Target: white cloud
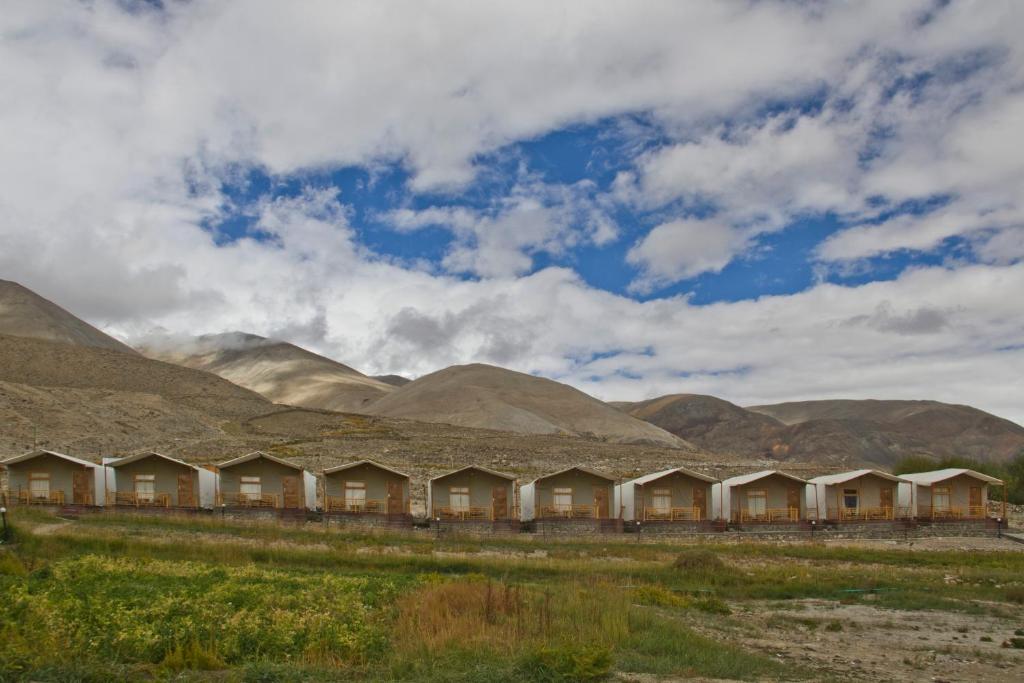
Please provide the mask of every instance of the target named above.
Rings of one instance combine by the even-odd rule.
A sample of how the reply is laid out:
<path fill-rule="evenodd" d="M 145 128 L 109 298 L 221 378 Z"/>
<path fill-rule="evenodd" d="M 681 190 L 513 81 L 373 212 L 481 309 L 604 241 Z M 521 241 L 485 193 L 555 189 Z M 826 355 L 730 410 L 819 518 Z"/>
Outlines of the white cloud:
<path fill-rule="evenodd" d="M 648 292 L 659 284 L 670 283 L 706 272 L 718 272 L 732 260 L 734 255 L 746 246 L 746 238 L 731 226 L 710 220 L 684 220 L 680 219 L 662 224 L 654 228 L 628 252 L 627 261 L 640 268 L 641 275 L 631 286 L 635 291 Z"/>
<path fill-rule="evenodd" d="M 607 205 L 590 191 L 557 200 L 538 188 L 462 213 L 438 199 L 433 209 L 391 216 L 410 229 L 437 219 L 456 234 L 447 269 L 487 276 L 471 282 L 370 254 L 350 227 L 346 199 L 330 190 L 256 203 L 255 225 L 274 239 L 244 238 L 222 245 L 204 227 L 232 215 L 221 185 L 255 167 L 280 175 L 351 165 L 405 164 L 413 191 L 454 190 L 480 172 L 473 160 L 504 145 L 576 123 L 641 112 L 667 140 L 663 151 L 645 157 L 620 192 L 650 191 L 654 203 L 709 197 L 720 211 L 703 223 L 666 213 L 652 219 L 660 226 L 632 250 L 645 278 L 664 279 L 720 268 L 757 234 L 802 211 L 858 209 L 867 192 L 883 192 L 890 202 L 938 189 L 969 190 L 972 211 L 1010 210 L 1016 180 L 1012 95 L 1021 82 L 1020 8 L 1013 3 L 954 4 L 922 28 L 913 21 L 932 3 L 649 2 L 513 3 L 367 3 L 191 2 L 128 14 L 117 3 L 41 2 L 5 2 L 0 28 L 0 272 L 116 333 L 132 337 L 156 328 L 195 334 L 237 329 L 283 335 L 370 372 L 420 374 L 450 363 L 484 360 L 559 377 L 607 398 L 639 398 L 669 391 L 704 391 L 742 402 L 833 396 L 926 397 L 967 402 L 1024 421 L 1010 383 L 1024 371 L 1021 303 L 1023 264 L 991 255 L 991 264 L 910 271 L 896 280 L 851 288 L 820 285 L 798 295 L 697 307 L 684 296 L 641 302 L 588 287 L 570 269 L 552 268 L 521 277 L 533 255 L 614 239 Z M 995 46 L 1001 66 L 967 79 L 965 86 L 938 82 L 914 96 L 882 102 L 880 86 L 985 46 Z M 756 108 L 823 89 L 830 93 L 823 111 L 759 118 Z M 1015 232 L 975 233 L 979 252 L 1019 250 Z M 892 133 L 868 164 L 854 152 L 876 125 Z M 843 325 L 861 315 L 872 324 Z"/>

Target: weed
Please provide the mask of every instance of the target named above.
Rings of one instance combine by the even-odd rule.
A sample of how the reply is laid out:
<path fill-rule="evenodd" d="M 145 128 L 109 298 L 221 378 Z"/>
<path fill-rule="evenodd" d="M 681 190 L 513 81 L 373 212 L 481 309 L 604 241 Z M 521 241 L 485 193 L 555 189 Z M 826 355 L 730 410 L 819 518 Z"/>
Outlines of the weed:
<path fill-rule="evenodd" d="M 841 622 L 837 620 L 832 620 L 825 626 L 825 630 L 829 632 L 838 632 L 843 631 L 843 626 Z"/>

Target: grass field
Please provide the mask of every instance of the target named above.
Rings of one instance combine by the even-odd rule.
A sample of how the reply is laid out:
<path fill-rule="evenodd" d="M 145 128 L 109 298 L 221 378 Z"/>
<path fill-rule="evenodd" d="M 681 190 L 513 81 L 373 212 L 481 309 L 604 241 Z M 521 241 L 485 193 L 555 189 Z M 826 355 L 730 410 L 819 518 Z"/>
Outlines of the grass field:
<path fill-rule="evenodd" d="M 670 680 L 692 677 L 741 680 L 877 679 L 876 655 L 893 680 L 916 680 L 955 661 L 964 675 L 1010 680 L 1021 677 L 1024 639 L 1024 552 L 937 552 L 813 545 L 635 543 L 618 537 L 560 542 L 529 538 L 436 538 L 433 534 L 359 533 L 184 518 L 95 515 L 68 522 L 39 511 L 16 511 L 12 517 L 14 544 L 0 549 L 0 681 L 214 680 L 219 681 L 363 680 L 400 681 L 523 681 Z"/>

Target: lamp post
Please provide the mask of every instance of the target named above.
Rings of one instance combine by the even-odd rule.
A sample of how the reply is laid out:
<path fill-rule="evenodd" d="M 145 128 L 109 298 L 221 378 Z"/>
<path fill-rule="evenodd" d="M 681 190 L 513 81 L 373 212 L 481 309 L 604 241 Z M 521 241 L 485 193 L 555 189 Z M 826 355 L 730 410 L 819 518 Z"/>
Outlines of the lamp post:
<path fill-rule="evenodd" d="M 0 535 L 0 542 L 6 543 L 8 536 L 8 527 L 6 517 L 7 510 L 6 507 L 0 507 L 0 518 L 2 518 L 2 535 Z"/>

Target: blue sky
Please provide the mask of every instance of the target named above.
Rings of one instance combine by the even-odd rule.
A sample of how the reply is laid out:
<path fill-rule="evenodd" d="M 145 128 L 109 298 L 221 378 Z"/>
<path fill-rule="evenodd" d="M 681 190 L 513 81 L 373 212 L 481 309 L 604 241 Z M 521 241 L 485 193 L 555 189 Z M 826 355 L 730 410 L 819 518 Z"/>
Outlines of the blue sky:
<path fill-rule="evenodd" d="M 710 393 L 742 404 L 817 398 L 928 398 L 969 403 L 1024 421 L 1014 378 L 1024 376 L 1024 160 L 1024 43 L 1024 7 L 1016 2 L 673 2 L 461 3 L 407 6 L 310 1 L 301 7 L 261 0 L 175 3 L 13 1 L 0 21 L 0 277 L 17 280 L 127 341 L 238 330 L 286 339 L 366 371 L 418 376 L 455 363 L 485 362 L 558 379 L 604 399 L 640 399 L 673 392 Z"/>

